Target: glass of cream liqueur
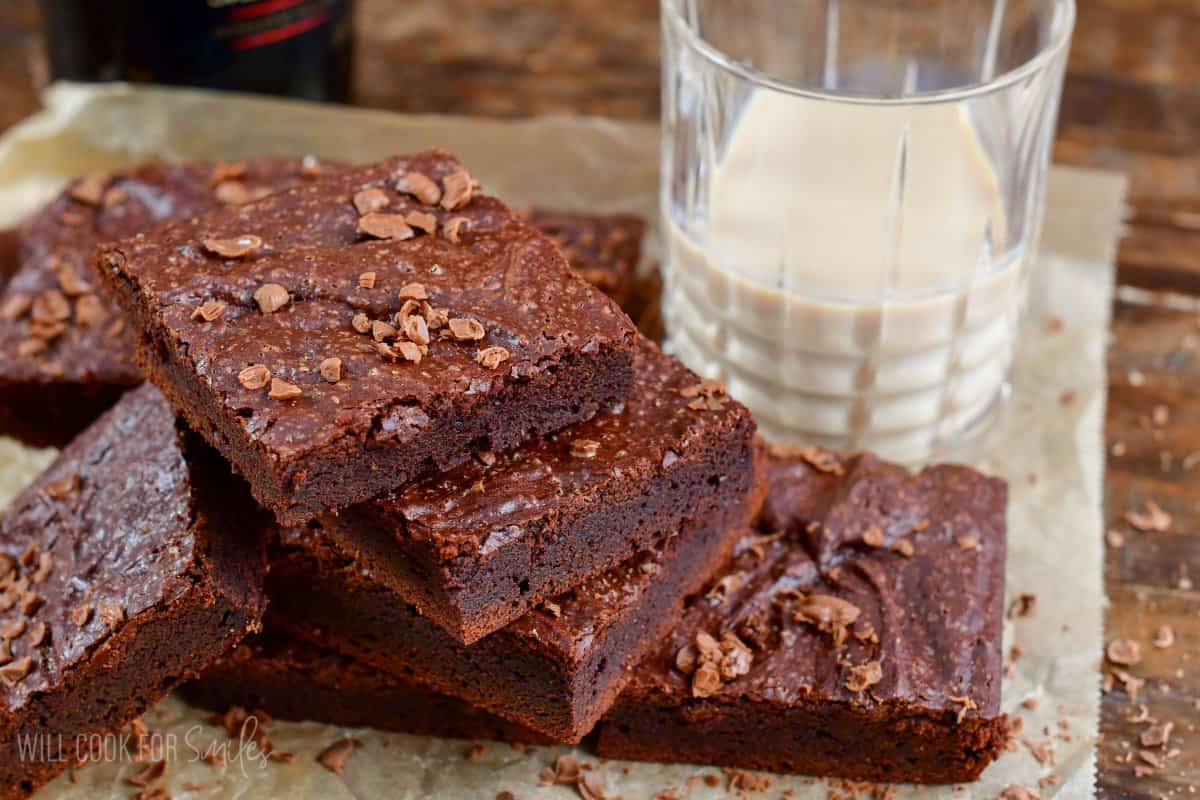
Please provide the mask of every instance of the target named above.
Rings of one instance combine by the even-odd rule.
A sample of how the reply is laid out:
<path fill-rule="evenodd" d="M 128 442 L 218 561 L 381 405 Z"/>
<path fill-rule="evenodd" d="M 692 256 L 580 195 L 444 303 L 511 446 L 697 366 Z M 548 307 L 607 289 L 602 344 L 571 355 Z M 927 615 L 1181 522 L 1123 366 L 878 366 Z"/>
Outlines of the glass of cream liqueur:
<path fill-rule="evenodd" d="M 663 297 L 668 349 L 750 407 L 769 441 L 873 451 L 909 463 L 972 455 L 1005 403 L 1023 301 L 1044 210 L 1045 182 L 1074 11 L 1072 0 L 662 0 L 664 41 L 662 207 L 666 248 Z"/>

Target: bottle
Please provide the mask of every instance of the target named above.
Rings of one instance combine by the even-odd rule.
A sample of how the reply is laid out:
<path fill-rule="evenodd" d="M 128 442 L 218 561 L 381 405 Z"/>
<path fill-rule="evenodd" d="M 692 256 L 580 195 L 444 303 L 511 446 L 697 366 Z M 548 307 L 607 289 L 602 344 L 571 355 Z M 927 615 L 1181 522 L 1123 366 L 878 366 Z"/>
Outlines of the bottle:
<path fill-rule="evenodd" d="M 120 80 L 194 86 L 342 102 L 348 100 L 351 73 L 353 0 L 85 0 L 40 0 L 52 78 L 88 81 Z"/>

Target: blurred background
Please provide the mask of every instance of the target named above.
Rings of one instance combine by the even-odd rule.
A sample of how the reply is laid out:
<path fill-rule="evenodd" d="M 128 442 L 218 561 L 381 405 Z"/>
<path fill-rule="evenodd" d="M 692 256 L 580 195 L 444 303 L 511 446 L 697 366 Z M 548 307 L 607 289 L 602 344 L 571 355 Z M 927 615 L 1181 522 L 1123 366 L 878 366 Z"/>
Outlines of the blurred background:
<path fill-rule="evenodd" d="M 656 120 L 659 106 L 659 4 L 653 0 L 341 0 L 278 0 L 250 3 L 210 0 L 211 14 L 229 14 L 239 7 L 256 6 L 261 14 L 292 14 L 300 29 L 315 18 L 322 27 L 299 33 L 329 43 L 331 56 L 321 64 L 324 93 L 303 73 L 283 93 L 327 97 L 362 106 L 408 112 L 444 112 L 516 117 L 557 112 Z M 1200 46 L 1200 5 L 1194 0 L 1081 0 L 1060 116 L 1055 161 L 1122 171 L 1130 177 L 1131 230 L 1120 249 L 1121 283 L 1200 294 Z M 1 0 L 0 5 L 0 131 L 37 109 L 38 92 L 55 74 L 103 62 L 124 36 L 168 61 L 203 39 L 203 18 L 175 36 L 129 37 L 130 29 L 163 27 L 145 10 L 170 6 L 174 17 L 185 4 L 122 0 Z M 293 60 L 298 50 L 284 41 L 282 49 Z"/>

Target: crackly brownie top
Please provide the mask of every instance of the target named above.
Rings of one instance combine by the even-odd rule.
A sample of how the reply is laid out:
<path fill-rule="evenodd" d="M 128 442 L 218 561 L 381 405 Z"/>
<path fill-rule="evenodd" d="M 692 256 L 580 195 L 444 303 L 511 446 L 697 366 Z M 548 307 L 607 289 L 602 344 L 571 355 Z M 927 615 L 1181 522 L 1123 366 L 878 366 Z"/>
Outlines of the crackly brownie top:
<path fill-rule="evenodd" d="M 631 289 L 640 258 L 642 241 L 647 226 L 642 218 L 629 214 L 591 214 L 536 208 L 526 210 L 524 216 L 528 221 L 548 235 L 561 249 L 572 267 L 590 283 L 621 301 Z"/>
<path fill-rule="evenodd" d="M 7 710 L 18 709 L 32 693 L 53 690 L 73 668 L 112 635 L 157 605 L 184 592 L 193 577 L 188 573 L 196 556 L 190 479 L 173 413 L 159 392 L 145 385 L 125 395 L 116 406 L 66 448 L 55 462 L 0 515 L 0 669 L 0 695 Z"/>
<path fill-rule="evenodd" d="M 327 167 L 313 160 L 263 159 L 232 163 L 149 164 L 108 175 L 94 174 L 75 181 L 23 226 L 20 236 L 19 267 L 0 297 L 0 353 L 7 380 L 90 380 L 132 385 L 142 380 L 132 361 L 133 337 L 113 304 L 101 294 L 92 264 L 96 245 L 151 229 L 168 220 L 197 215 L 219 204 L 239 204 L 287 186 L 310 181 Z"/>
<path fill-rule="evenodd" d="M 436 559 L 448 564 L 458 558 L 487 559 L 492 553 L 525 537 L 559 535 L 552 529 L 555 517 L 572 507 L 586 507 L 599 499 L 640 495 L 647 478 L 672 472 L 672 468 L 740 427 L 748 438 L 753 434 L 748 410 L 725 395 L 719 385 L 700 378 L 645 339 L 640 339 L 634 362 L 634 383 L 626 400 L 586 421 L 523 447 L 497 454 L 483 453 L 457 469 L 424 480 L 343 513 L 391 533 L 402 543 L 417 542 Z"/>
<path fill-rule="evenodd" d="M 486 403 L 509 383 L 524 381 L 570 354 L 588 354 L 604 346 L 629 347 L 636 332 L 622 311 L 572 273 L 555 246 L 496 199 L 480 192 L 462 165 L 447 153 L 433 151 L 344 172 L 237 208 L 224 209 L 106 247 L 99 261 L 167 331 L 207 389 L 259 444 L 280 459 L 315 450 L 345 435 L 401 442 L 419 432 L 435 414 Z"/>
<path fill-rule="evenodd" d="M 1006 489 L 1004 482 L 957 465 L 932 466 L 915 474 L 866 454 L 844 458 L 816 449 L 772 452 L 768 461 L 769 493 L 755 530 L 737 545 L 732 559 L 703 592 L 690 599 L 682 622 L 659 650 L 640 665 L 629 690 L 635 697 L 650 693 L 674 705 L 696 697 L 718 702 L 754 701 L 779 707 L 805 702 L 840 702 L 866 709 L 883 707 L 991 716 L 999 712 Z"/>

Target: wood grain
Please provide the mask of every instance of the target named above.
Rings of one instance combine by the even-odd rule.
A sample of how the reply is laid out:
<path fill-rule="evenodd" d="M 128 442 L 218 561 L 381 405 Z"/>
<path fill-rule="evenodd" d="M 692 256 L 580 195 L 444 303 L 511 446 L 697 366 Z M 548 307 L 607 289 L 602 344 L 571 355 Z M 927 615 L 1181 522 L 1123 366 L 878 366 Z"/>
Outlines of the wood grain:
<path fill-rule="evenodd" d="M 1200 327 L 1197 313 L 1119 301 L 1114 310 L 1107 434 L 1111 451 L 1106 480 L 1108 524 L 1123 544 L 1108 550 L 1105 575 L 1111 602 L 1107 637 L 1139 641 L 1144 658 L 1128 672 L 1145 683 L 1135 700 L 1119 682 L 1103 697 L 1099 792 L 1106 800 L 1189 796 L 1200 791 L 1200 681 L 1200 454 L 1200 404 Z M 659 111 L 657 2 L 643 0 L 360 0 L 354 101 L 359 105 L 413 112 L 453 112 L 517 116 L 562 112 L 653 120 Z M 1130 178 L 1128 233 L 1119 251 L 1119 282 L 1128 285 L 1200 296 L 1200 4 L 1193 0 L 1078 0 L 1080 7 L 1064 95 L 1055 155 L 1060 162 L 1124 171 Z M 37 17 L 35 0 L 10 0 L 0 5 L 0 130 L 36 109 Z M 1175 724 L 1170 745 L 1152 752 L 1183 751 L 1151 775 L 1137 775 L 1139 737 L 1151 724 L 1141 716 Z M 1138 532 L 1124 517 L 1153 499 L 1173 516 L 1166 532 Z M 1172 626 L 1177 641 L 1159 650 L 1150 642 L 1161 625 Z"/>

